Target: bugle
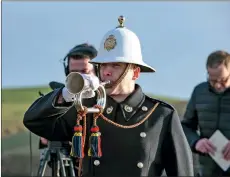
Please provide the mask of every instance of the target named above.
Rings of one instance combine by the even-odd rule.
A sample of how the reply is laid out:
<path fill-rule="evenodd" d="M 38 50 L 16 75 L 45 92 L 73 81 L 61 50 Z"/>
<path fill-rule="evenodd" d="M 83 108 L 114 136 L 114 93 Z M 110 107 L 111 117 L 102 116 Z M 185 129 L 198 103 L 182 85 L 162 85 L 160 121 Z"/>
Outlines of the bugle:
<path fill-rule="evenodd" d="M 93 90 L 90 80 L 89 79 L 91 78 L 86 78 L 85 75 L 82 74 L 78 72 L 71 72 L 66 78 L 66 87 L 69 93 L 74 95 L 74 103 L 77 110 L 83 110 L 84 108 L 82 104 L 82 94 L 86 92 L 89 92 Z M 100 83 L 98 88 L 95 90 L 97 97 L 97 105 L 98 105 L 103 109 L 105 108 L 106 102 L 106 94 L 105 90 L 104 85 L 110 83 L 110 81 L 105 81 L 107 82 L 102 82 Z M 87 108 L 87 112 L 90 113 L 98 113 L 100 109 L 92 107 L 91 108 Z"/>

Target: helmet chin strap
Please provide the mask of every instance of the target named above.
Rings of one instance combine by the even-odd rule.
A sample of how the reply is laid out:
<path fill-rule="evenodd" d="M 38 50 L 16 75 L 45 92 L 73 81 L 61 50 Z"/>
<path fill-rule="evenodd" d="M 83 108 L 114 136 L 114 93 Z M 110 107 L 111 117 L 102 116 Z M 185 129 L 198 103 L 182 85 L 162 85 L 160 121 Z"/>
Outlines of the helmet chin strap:
<path fill-rule="evenodd" d="M 110 88 L 115 87 L 122 81 L 127 74 L 132 65 L 133 64 L 128 64 L 125 70 L 121 76 L 113 83 L 109 84 L 106 84 L 105 87 L 106 89 Z M 99 71 L 99 78 L 101 81 L 100 73 Z M 99 69 L 100 71 L 100 67 L 99 65 Z"/>

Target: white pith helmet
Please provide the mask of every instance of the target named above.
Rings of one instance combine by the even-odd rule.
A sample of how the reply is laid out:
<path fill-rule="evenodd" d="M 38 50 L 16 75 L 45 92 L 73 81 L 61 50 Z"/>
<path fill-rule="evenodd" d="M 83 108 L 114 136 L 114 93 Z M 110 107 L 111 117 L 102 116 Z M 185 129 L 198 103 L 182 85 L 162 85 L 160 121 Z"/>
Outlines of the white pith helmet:
<path fill-rule="evenodd" d="M 142 55 L 140 42 L 138 38 L 135 33 L 124 27 L 124 20 L 125 20 L 123 16 L 120 16 L 118 20 L 120 24 L 117 28 L 111 30 L 106 33 L 103 38 L 98 51 L 98 55 L 92 60 L 89 62 L 92 63 L 98 64 L 107 63 L 119 62 L 126 63 L 135 64 L 139 66 L 141 70 L 141 72 L 155 72 L 156 70 L 150 66 L 145 63 L 142 59 Z"/>

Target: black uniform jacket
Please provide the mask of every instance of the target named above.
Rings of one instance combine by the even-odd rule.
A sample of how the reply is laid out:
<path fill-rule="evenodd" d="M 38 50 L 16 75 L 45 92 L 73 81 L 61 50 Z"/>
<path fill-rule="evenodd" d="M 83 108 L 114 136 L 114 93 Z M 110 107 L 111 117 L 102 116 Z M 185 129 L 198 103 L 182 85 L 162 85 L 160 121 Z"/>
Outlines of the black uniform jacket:
<path fill-rule="evenodd" d="M 179 118 L 175 109 L 171 106 L 161 101 L 150 98 L 143 93 L 140 86 L 136 85 L 136 90 L 122 102 L 118 103 L 107 95 L 106 106 L 104 110 L 104 116 L 113 121 L 122 125 L 132 125 L 144 119 L 152 109 L 156 103 L 160 103 L 147 120 L 136 128 L 128 129 L 119 128 L 107 122 L 100 118 L 97 121 L 101 134 L 102 158 L 92 158 L 87 156 L 88 146 L 88 137 L 90 133 L 90 126 L 92 123 L 92 113 L 87 114 L 87 134 L 85 152 L 86 156 L 83 161 L 83 175 L 108 176 L 160 176 L 165 168 L 167 176 L 193 176 L 193 165 L 191 151 L 181 126 Z M 72 141 L 73 129 L 76 123 L 76 116 L 77 112 L 74 106 L 69 105 L 63 106 L 56 106 L 56 97 L 61 93 L 61 89 L 57 89 L 35 101 L 32 105 L 26 112 L 24 116 L 24 125 L 32 132 L 39 136 L 44 137 L 52 141 Z M 88 107 L 92 107 L 95 103 L 91 99 L 87 99 L 84 104 Z"/>

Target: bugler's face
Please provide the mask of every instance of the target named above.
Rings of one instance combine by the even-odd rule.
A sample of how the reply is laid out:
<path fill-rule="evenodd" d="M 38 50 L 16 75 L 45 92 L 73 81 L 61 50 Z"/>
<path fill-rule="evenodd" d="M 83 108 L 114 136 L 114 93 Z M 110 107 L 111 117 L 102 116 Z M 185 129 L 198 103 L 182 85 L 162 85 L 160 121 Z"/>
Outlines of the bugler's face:
<path fill-rule="evenodd" d="M 94 68 L 92 64 L 88 62 L 90 61 L 90 59 L 86 57 L 86 58 L 79 59 L 75 59 L 72 57 L 70 57 L 69 64 L 69 68 L 70 72 L 78 72 L 84 74 L 95 74 L 94 72 Z"/>
<path fill-rule="evenodd" d="M 126 68 L 127 64 L 121 63 L 104 63 L 106 64 L 101 64 L 100 67 L 100 76 L 102 81 L 106 81 L 109 80 L 111 84 L 112 84 L 117 81 L 124 72 Z"/>
<path fill-rule="evenodd" d="M 223 64 L 220 65 L 215 67 L 208 67 L 208 76 L 209 74 L 208 80 L 213 88 L 218 92 L 220 93 L 225 91 L 226 89 L 230 87 L 230 68 L 228 68 Z"/>
<path fill-rule="evenodd" d="M 106 89 L 107 94 L 110 95 L 116 95 L 124 93 L 128 90 L 135 84 L 135 80 L 138 79 L 140 73 L 140 69 L 141 68 L 137 67 L 135 69 L 133 64 L 127 71 L 121 82 L 116 85 Z M 128 65 L 129 64 L 121 63 L 106 63 L 100 65 L 100 76 L 102 81 L 110 81 L 110 84 L 114 84 L 123 74 L 125 72 Z"/>

